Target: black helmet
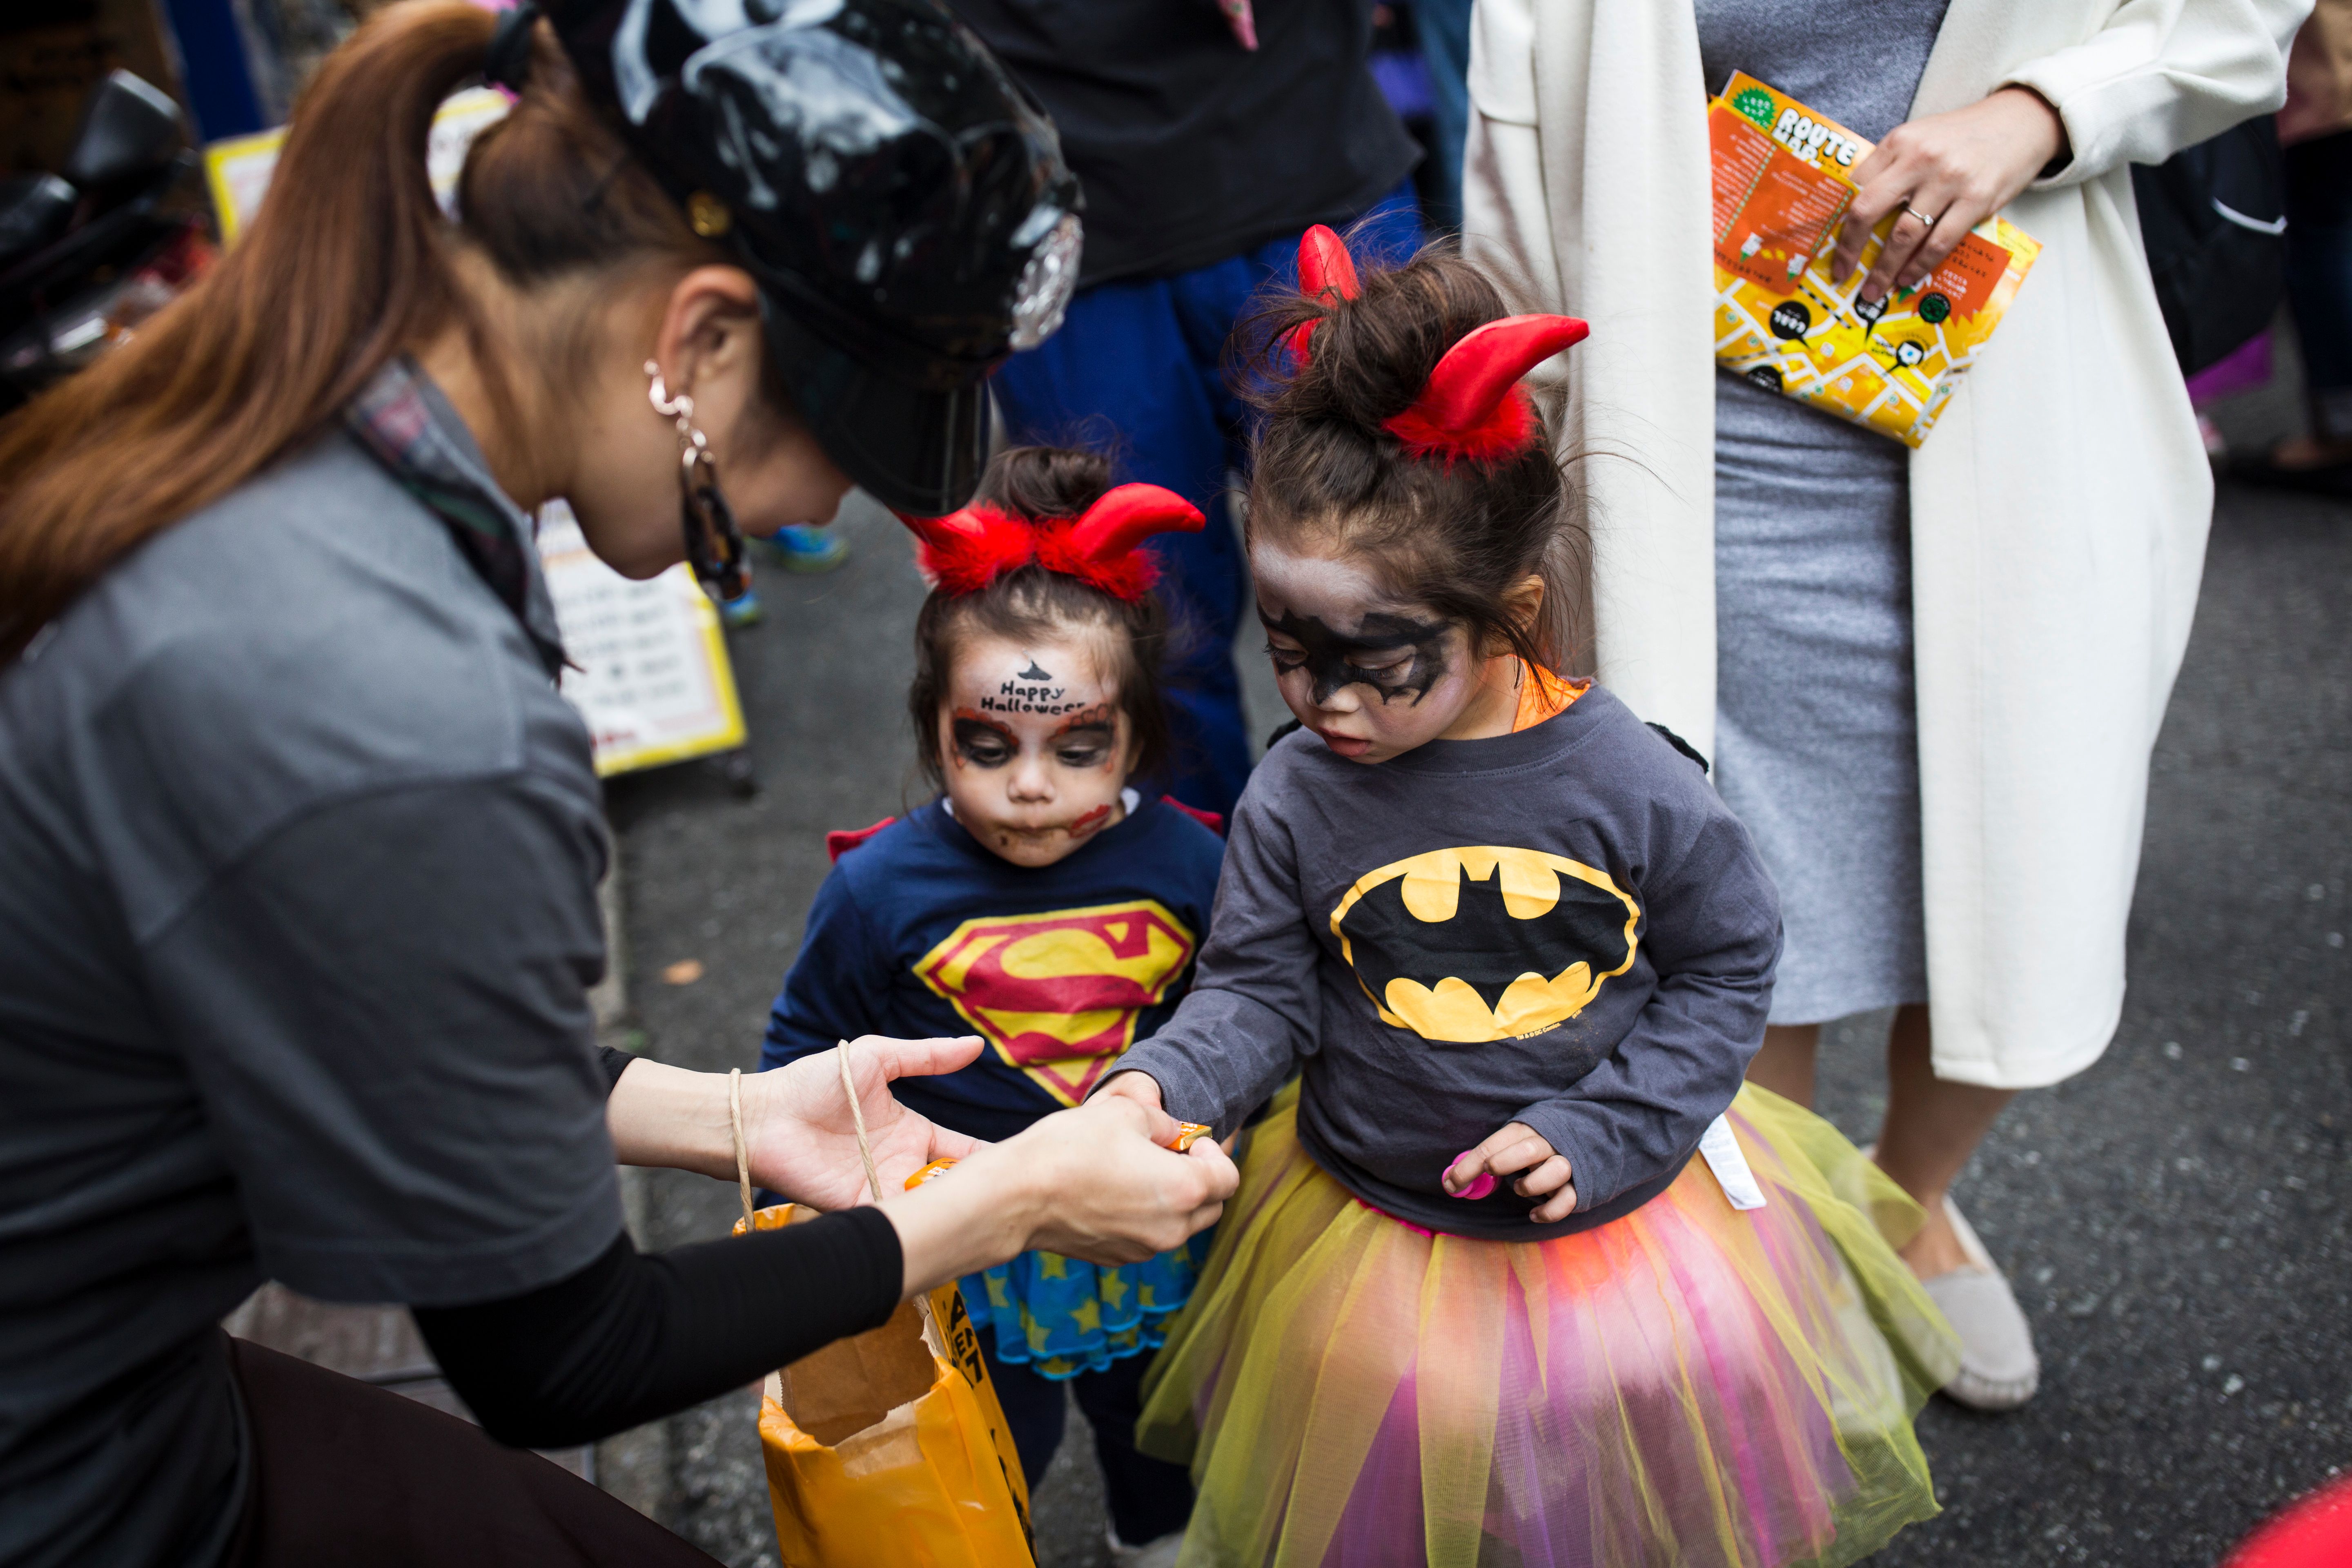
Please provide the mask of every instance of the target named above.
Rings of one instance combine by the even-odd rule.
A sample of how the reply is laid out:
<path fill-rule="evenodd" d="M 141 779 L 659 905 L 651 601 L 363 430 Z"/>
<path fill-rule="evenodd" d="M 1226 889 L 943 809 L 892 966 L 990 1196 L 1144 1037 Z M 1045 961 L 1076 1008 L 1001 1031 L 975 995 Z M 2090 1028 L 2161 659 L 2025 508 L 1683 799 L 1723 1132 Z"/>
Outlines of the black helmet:
<path fill-rule="evenodd" d="M 685 210 L 697 232 L 729 243 L 760 284 L 767 340 L 782 378 L 829 457 L 885 504 L 909 514 L 943 515 L 970 500 L 988 443 L 985 377 L 1012 352 L 1037 344 L 1058 326 L 1078 270 L 1081 198 L 1049 119 L 974 35 L 934 0 L 558 0 L 546 10 L 591 94 L 614 110 L 623 134 Z"/>

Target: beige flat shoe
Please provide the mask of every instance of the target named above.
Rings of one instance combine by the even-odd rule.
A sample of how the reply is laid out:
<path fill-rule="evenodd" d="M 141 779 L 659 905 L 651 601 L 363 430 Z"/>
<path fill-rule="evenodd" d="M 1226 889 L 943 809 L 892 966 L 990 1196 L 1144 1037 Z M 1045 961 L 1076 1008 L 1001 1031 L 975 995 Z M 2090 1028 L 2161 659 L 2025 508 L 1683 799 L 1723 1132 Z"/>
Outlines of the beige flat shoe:
<path fill-rule="evenodd" d="M 1118 1538 L 1115 1530 L 1107 1530 L 1113 1568 L 1173 1568 L 1178 1561 L 1185 1537 L 1184 1531 L 1174 1531 L 1140 1545 L 1129 1546 Z"/>
<path fill-rule="evenodd" d="M 1944 1211 L 1969 1263 L 1923 1282 L 1923 1288 L 1958 1332 L 1962 1349 L 1960 1367 L 1941 1392 L 1959 1404 L 1982 1411 L 2007 1411 L 2024 1405 L 2037 1391 L 2040 1369 L 2030 1326 L 2011 1287 L 1962 1214 L 1948 1195 Z"/>

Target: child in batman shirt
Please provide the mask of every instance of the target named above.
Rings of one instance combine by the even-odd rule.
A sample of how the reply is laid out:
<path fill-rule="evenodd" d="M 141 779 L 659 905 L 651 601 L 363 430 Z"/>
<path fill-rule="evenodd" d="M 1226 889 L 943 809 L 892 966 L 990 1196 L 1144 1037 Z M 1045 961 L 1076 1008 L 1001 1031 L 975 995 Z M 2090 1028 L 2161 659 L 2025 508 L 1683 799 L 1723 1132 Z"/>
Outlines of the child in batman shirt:
<path fill-rule="evenodd" d="M 913 521 L 933 591 L 919 615 L 911 710 L 922 767 L 943 794 L 903 819 L 828 837 L 835 859 L 772 1015 L 761 1065 L 770 1068 L 862 1035 L 983 1037 L 981 1058 L 954 1074 L 899 1080 L 893 1092 L 940 1125 L 998 1141 L 1085 1097 L 1112 1058 L 1164 1022 L 1181 993 L 1208 926 L 1222 847 L 1210 817 L 1128 786 L 1164 761 L 1167 729 L 1157 675 L 1166 630 L 1137 541 L 1150 531 L 1200 527 L 1200 512 L 1156 486 L 1109 487 L 1106 463 L 1091 454 L 1022 447 L 999 456 L 973 506 L 950 519 Z M 1092 1423 L 1117 1540 L 1141 1549 L 1182 1529 L 1192 1498 L 1182 1468 L 1135 1452 L 1139 1379 L 1171 1316 L 1185 1303 L 1211 1237 L 1204 1232 L 1176 1251 L 1116 1268 L 1034 1251 L 962 1283 L 1029 1483 L 1034 1487 L 1062 1438 L 1066 1384 Z"/>
<path fill-rule="evenodd" d="M 1361 279 L 1327 229 L 1302 247 L 1302 296 L 1274 308 L 1249 512 L 1249 557 L 1278 685 L 1302 726 L 1272 746 L 1238 805 L 1201 971 L 1171 1022 L 1122 1058 L 1102 1086 L 1224 1132 L 1296 1072 L 1297 1096 L 1253 1131 L 1207 1270 L 1145 1385 L 1144 1449 L 1192 1462 L 1197 1492 L 1186 1563 L 1752 1565 L 1853 1561 L 1937 1506 L 1909 1421 L 1954 1362 L 1950 1332 L 1880 1230 L 1917 1226 L 1918 1209 L 1826 1123 L 1742 1079 L 1761 1037 L 1780 937 L 1777 899 L 1748 837 L 1687 750 L 1597 685 L 1559 679 L 1574 552 L 1551 443 L 1519 375 L 1584 335 L 1580 321 L 1503 315 L 1495 289 L 1462 259 L 1435 252 Z"/>

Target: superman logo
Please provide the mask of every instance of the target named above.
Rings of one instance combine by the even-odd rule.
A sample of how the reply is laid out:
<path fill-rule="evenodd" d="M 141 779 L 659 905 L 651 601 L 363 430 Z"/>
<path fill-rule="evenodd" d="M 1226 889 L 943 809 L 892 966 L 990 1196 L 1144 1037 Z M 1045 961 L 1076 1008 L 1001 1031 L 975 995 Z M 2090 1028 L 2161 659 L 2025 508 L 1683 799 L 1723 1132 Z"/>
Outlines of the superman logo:
<path fill-rule="evenodd" d="M 1606 873 L 1565 858 L 1526 848 L 1487 846 L 1444 848 L 1400 860 L 1364 875 L 1350 888 L 1330 917 L 1330 928 L 1382 1021 L 1440 1043 L 1480 1043 L 1539 1034 L 1580 1015 L 1609 979 L 1624 973 L 1633 962 L 1640 910 Z"/>
<path fill-rule="evenodd" d="M 1196 942 L 1192 933 L 1158 900 L 1143 900 L 1024 916 L 982 918 L 963 922 L 915 965 L 916 976 L 951 1005 L 1007 1064 L 1019 1068 L 1064 1104 L 1078 1104 L 1114 1057 L 1133 1044 L 1139 1014 L 1161 1001 L 1193 957 Z"/>

